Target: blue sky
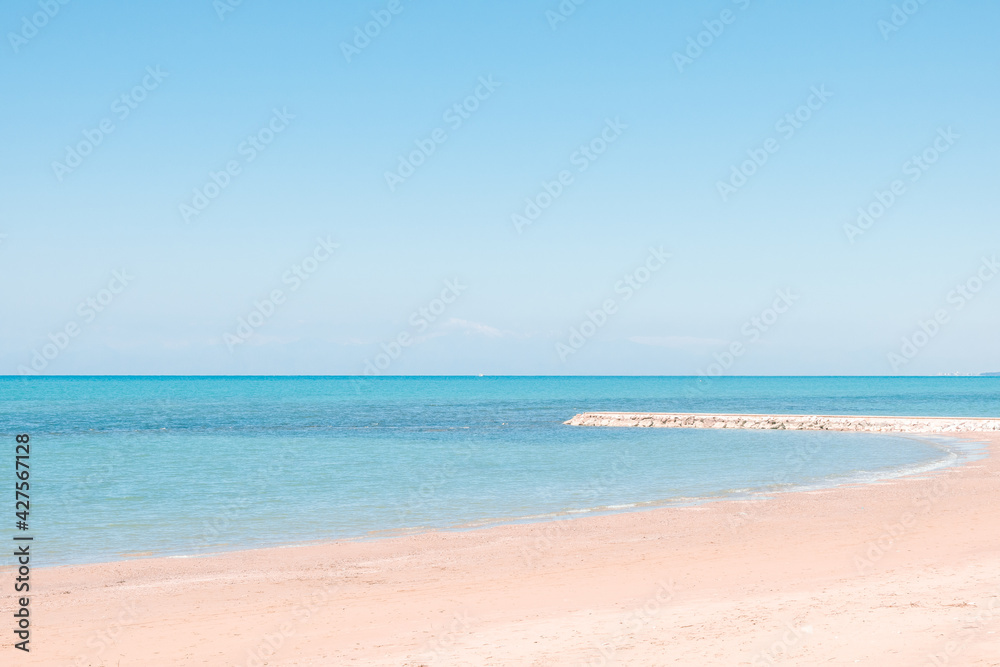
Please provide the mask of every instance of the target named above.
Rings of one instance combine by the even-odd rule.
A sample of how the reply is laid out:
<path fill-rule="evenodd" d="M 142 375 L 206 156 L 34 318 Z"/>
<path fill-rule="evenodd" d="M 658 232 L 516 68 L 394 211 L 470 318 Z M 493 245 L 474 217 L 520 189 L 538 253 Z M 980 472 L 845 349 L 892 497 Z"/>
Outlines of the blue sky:
<path fill-rule="evenodd" d="M 991 260 L 1000 250 L 997 203 L 999 8 L 994 2 L 831 2 L 585 3 L 531 2 L 433 2 L 281 3 L 247 0 L 236 6 L 202 0 L 163 5 L 12 0 L 0 9 L 1 156 L 0 165 L 0 373 L 80 374 L 541 374 L 924 374 L 999 371 L 1000 284 Z M 877 211 L 885 211 L 865 229 L 850 231 L 860 208 Z M 650 272 L 651 251 L 671 256 Z M 181 207 L 208 204 L 194 216 Z"/>

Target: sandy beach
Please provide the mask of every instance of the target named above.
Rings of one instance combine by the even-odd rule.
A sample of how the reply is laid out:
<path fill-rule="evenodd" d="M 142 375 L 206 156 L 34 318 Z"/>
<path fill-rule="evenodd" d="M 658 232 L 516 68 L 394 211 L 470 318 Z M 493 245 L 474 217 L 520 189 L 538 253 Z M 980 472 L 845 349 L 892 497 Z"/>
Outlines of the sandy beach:
<path fill-rule="evenodd" d="M 763 501 L 732 501 L 460 532 L 435 532 L 388 539 L 240 552 L 197 558 L 161 558 L 32 571 L 32 639 L 30 656 L 12 649 L 11 633 L 5 630 L 0 650 L 16 664 L 47 665 L 764 665 L 1000 665 L 1000 469 L 997 462 L 998 434 L 963 435 L 989 444 L 991 456 L 959 467 L 868 485 L 775 495 Z M 3 608 L 12 609 L 13 597 L 5 586 Z"/>

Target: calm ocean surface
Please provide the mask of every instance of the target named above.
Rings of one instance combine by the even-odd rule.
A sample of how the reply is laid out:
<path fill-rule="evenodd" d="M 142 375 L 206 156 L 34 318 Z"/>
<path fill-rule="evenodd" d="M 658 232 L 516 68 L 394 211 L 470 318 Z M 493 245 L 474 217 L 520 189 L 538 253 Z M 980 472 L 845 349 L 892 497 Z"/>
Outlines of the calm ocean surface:
<path fill-rule="evenodd" d="M 850 433 L 566 427 L 562 422 L 579 412 L 595 410 L 963 416 L 1000 417 L 1000 378 L 528 378 L 0 378 L 0 433 L 7 444 L 1 469 L 12 476 L 15 433 L 31 434 L 31 527 L 36 565 L 106 561 L 139 556 L 194 554 L 244 548 L 564 516 L 742 495 L 758 490 L 811 487 L 879 478 L 945 465 L 979 453 L 952 440 Z M 13 530 L 13 502 L 4 508 Z"/>

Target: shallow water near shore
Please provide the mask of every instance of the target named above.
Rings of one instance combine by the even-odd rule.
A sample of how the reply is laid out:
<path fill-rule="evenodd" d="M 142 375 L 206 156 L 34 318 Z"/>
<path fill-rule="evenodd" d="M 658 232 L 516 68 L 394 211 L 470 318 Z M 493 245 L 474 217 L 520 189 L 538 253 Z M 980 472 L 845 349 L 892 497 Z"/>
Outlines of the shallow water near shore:
<path fill-rule="evenodd" d="M 857 433 L 571 427 L 561 423 L 582 411 L 657 411 L 994 417 L 1000 415 L 1000 378 L 460 378 L 0 378 L 0 430 L 12 445 L 15 432 L 31 434 L 31 534 L 35 535 L 38 566 L 103 561 L 134 557 L 199 554 L 236 549 L 580 515 L 883 479 L 960 462 L 982 454 L 975 445 L 947 438 Z"/>

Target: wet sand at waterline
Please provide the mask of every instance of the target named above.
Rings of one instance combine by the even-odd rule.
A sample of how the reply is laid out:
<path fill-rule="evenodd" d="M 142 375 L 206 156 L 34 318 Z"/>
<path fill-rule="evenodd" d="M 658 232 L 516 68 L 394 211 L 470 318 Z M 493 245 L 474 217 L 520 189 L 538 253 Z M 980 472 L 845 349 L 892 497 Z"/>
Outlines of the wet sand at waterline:
<path fill-rule="evenodd" d="M 996 456 L 1000 435 L 979 433 L 962 436 L 989 443 L 991 456 L 935 472 L 864 485 L 779 494 L 755 501 L 729 501 L 466 531 L 440 531 L 394 538 L 236 552 L 195 558 L 156 558 L 32 570 L 30 655 L 14 650 L 11 631 L 4 632 L 0 650 L 16 664 L 47 665 L 746 665 L 792 664 L 799 665 L 1000 665 L 1000 471 Z M 2 608 L 11 610 L 15 599 L 5 586 Z"/>

